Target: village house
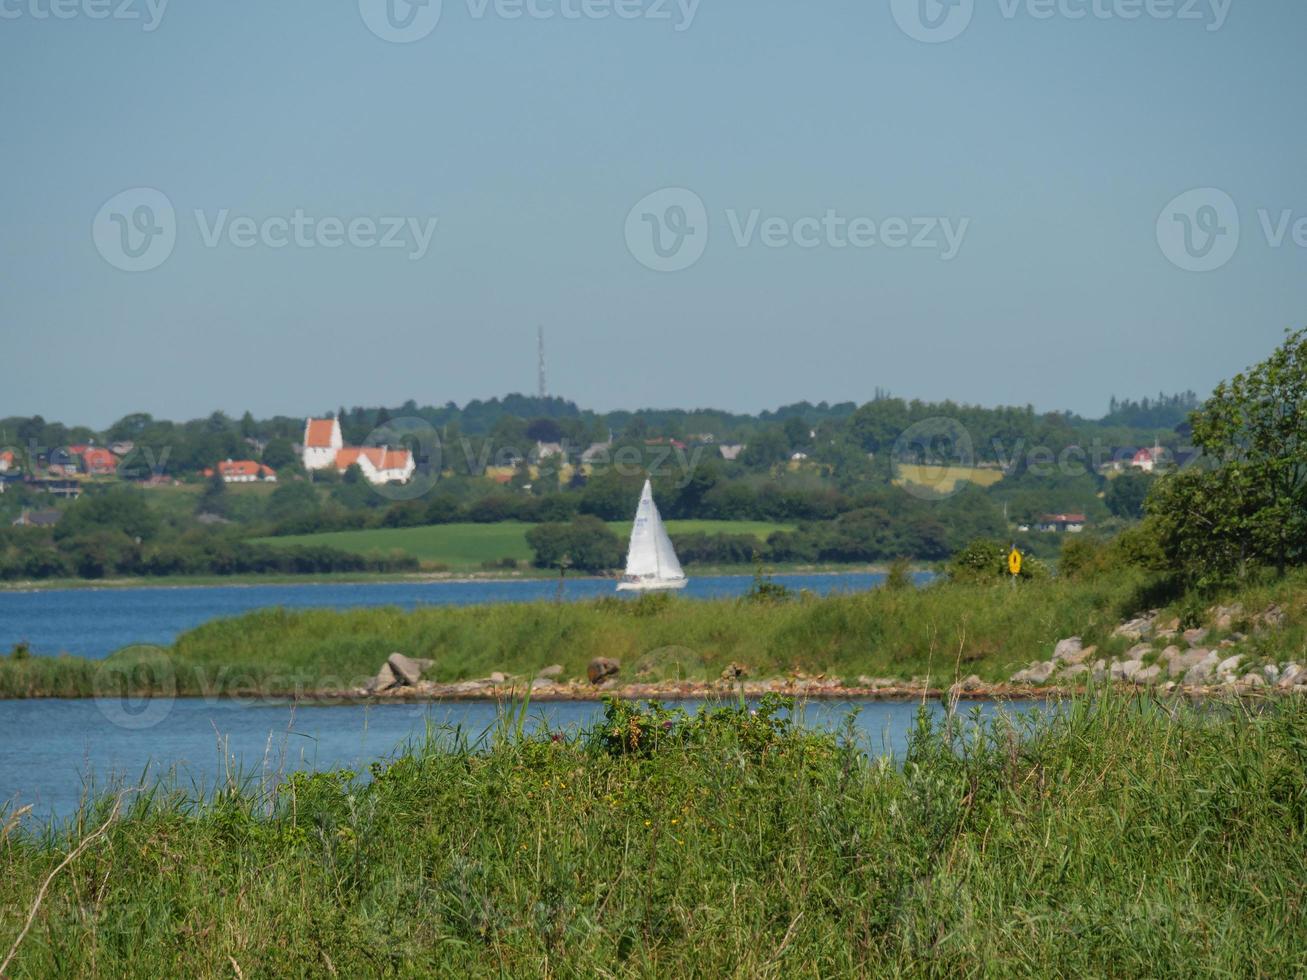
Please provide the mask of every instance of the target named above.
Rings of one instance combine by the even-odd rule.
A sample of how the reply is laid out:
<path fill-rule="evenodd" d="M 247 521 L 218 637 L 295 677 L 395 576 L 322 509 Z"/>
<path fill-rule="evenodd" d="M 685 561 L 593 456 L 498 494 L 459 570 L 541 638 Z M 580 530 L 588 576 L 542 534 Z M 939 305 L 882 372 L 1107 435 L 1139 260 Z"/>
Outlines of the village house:
<path fill-rule="evenodd" d="M 118 459 L 110 450 L 99 447 L 87 446 L 89 447 L 71 447 L 80 458 L 83 472 L 91 476 L 104 475 L 112 475 L 117 472 Z"/>
<path fill-rule="evenodd" d="M 1050 533 L 1078 533 L 1084 530 L 1087 523 L 1087 515 L 1079 514 L 1045 514 L 1040 519 L 1038 525 L 1040 531 Z"/>
<path fill-rule="evenodd" d="M 336 458 L 336 465 L 339 471 L 343 472 L 356 463 L 369 483 L 378 485 L 394 482 L 405 483 L 410 479 L 416 467 L 412 453 L 405 449 L 394 449 L 383 447 L 348 447 L 339 451 Z"/>
<path fill-rule="evenodd" d="M 15 457 L 13 451 L 0 451 L 0 473 L 9 472 L 15 465 Z"/>
<path fill-rule="evenodd" d="M 21 527 L 52 527 L 58 523 L 62 516 L 61 512 L 53 509 L 39 510 L 33 510 L 23 509 L 19 517 L 12 522 L 12 526 Z"/>
<path fill-rule="evenodd" d="M 369 482 L 378 485 L 393 482 L 408 482 L 417 467 L 412 453 L 406 449 L 396 449 L 385 446 L 375 447 L 345 447 L 339 423 L 336 419 L 310 419 L 306 420 L 305 433 L 302 448 L 302 461 L 306 470 L 311 471 L 333 468 L 342 473 L 357 464 Z"/>
<path fill-rule="evenodd" d="M 216 469 L 225 483 L 277 482 L 277 476 L 273 469 L 255 461 L 245 460 L 236 461 L 229 459 L 224 462 L 219 462 Z M 202 474 L 207 478 L 211 478 L 214 474 L 214 469 L 206 469 Z"/>

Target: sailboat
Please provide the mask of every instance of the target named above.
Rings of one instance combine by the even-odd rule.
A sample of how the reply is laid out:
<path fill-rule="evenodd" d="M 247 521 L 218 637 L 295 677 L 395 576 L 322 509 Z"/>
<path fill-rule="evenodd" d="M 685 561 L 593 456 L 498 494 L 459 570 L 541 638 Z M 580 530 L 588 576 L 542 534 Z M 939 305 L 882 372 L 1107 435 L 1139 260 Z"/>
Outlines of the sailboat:
<path fill-rule="evenodd" d="M 625 573 L 617 587 L 618 591 L 649 591 L 682 589 L 687 585 L 687 581 L 654 501 L 650 481 L 646 480 L 637 509 L 630 539 Z"/>

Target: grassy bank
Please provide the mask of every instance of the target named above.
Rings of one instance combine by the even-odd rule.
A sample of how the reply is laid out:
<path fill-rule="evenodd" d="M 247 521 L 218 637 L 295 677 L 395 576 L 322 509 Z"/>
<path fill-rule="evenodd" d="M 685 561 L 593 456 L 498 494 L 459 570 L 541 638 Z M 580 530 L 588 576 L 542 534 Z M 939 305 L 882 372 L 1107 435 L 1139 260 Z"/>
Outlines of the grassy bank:
<path fill-rule="evenodd" d="M 752 677 L 778 677 L 792 671 L 901 678 L 977 674 L 998 681 L 1037 656 L 1048 656 L 1057 639 L 1077 633 L 1109 650 L 1125 643 L 1106 636 L 1129 608 L 1135 585 L 1128 577 L 1084 583 L 1058 581 L 1022 582 L 1021 587 L 951 584 L 899 591 L 883 589 L 824 598 L 806 597 L 772 604 L 657 596 L 632 601 L 613 598 L 585 602 L 425 608 L 410 612 L 389 608 L 340 611 L 271 609 L 206 624 L 178 638 L 162 672 L 140 663 L 139 651 L 127 651 L 104 666 L 71 658 L 0 660 L 0 696 L 83 696 L 93 693 L 96 673 L 139 691 L 158 690 L 162 681 L 183 694 L 309 691 L 358 687 L 395 651 L 435 661 L 427 679 L 451 681 L 483 677 L 494 671 L 530 676 L 548 664 L 562 664 L 565 677 L 583 677 L 589 660 L 599 656 L 620 659 L 624 679 L 716 678 L 729 663 L 744 664 Z"/>
<path fill-rule="evenodd" d="M 529 563 L 533 556 L 525 535 L 533 525 L 515 522 L 489 524 L 450 524 L 403 528 L 372 529 L 256 539 L 261 543 L 279 546 L 310 545 L 325 546 L 357 554 L 402 552 L 426 563 L 444 566 L 452 570 L 479 569 L 483 563 L 510 559 Z M 670 534 L 751 534 L 763 541 L 774 531 L 794 529 L 792 525 L 747 521 L 684 520 L 666 522 Z M 630 522 L 615 522 L 608 526 L 624 540 L 630 532 Z"/>
<path fill-rule="evenodd" d="M 210 976 L 335 975 L 934 976 L 1296 976 L 1307 967 L 1302 931 L 1302 882 L 1307 879 L 1307 705 L 1291 700 L 1256 715 L 1233 706 L 1200 712 L 1110 696 L 1074 702 L 1052 720 L 1006 721 L 950 733 L 940 726 L 919 728 L 902 768 L 877 762 L 833 737 L 793 732 L 767 715 L 726 711 L 698 722 L 619 711 L 582 737 L 499 738 L 484 752 L 436 742 L 403 754 L 365 783 L 349 773 L 297 776 L 280 785 L 236 785 L 203 806 L 160 791 L 137 796 L 54 877 L 38 905 L 40 885 L 108 814 L 108 801 L 89 807 L 77 827 L 34 834 L 0 831 L 0 957 L 10 948 L 33 907 L 32 924 L 8 969 L 17 978 L 87 975 Z"/>

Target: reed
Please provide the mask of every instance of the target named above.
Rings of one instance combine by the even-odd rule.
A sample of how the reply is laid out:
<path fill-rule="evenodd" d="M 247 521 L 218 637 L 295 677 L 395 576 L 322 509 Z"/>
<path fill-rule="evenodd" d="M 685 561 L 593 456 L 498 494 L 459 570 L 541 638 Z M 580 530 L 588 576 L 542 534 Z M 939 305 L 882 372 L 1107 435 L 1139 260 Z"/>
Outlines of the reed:
<path fill-rule="evenodd" d="M 458 733 L 436 733 L 363 777 L 347 772 L 298 775 L 272 786 L 237 780 L 205 802 L 158 787 L 125 800 L 123 814 L 60 870 L 61 862 L 107 821 L 113 799 L 90 800 L 72 825 L 0 834 L 0 955 L 33 922 L 10 967 L 13 976 L 136 975 L 882 976 L 1296 976 L 1307 967 L 1302 928 L 1302 882 L 1307 879 L 1307 705 L 1291 699 L 1254 713 L 1233 704 L 1196 708 L 1107 694 L 1069 701 L 1047 715 L 920 721 L 900 764 L 876 758 L 845 737 L 790 728 L 778 706 L 715 708 L 699 718 L 619 704 L 590 732 L 522 734 L 511 718 L 479 746 Z"/>

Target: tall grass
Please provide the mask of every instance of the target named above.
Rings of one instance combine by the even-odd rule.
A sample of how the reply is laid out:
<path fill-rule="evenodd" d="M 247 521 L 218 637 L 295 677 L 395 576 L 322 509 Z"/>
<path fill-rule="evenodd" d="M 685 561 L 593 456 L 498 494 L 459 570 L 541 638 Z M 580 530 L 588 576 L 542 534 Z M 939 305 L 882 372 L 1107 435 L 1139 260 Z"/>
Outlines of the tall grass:
<path fill-rule="evenodd" d="M 1023 582 L 1019 587 L 943 583 L 920 590 L 878 590 L 785 602 L 706 601 L 664 596 L 565 603 L 422 608 L 409 613 L 392 607 L 338 611 L 269 609 L 206 624 L 179 637 L 170 653 L 177 693 L 290 692 L 357 687 L 374 674 L 392 651 L 434 660 L 429 679 L 451 681 L 483 677 L 496 670 L 530 676 L 547 664 L 562 664 L 568 677 L 584 677 L 586 664 L 598 655 L 622 661 L 622 679 L 712 679 L 732 662 L 746 665 L 754 677 L 782 676 L 791 671 L 838 674 L 851 681 L 860 675 L 951 678 L 955 671 L 997 681 L 1033 659 L 1047 657 L 1058 639 L 1075 633 L 1104 644 L 1132 594 L 1129 580 Z M 98 671 L 126 687 L 146 691 L 155 675 L 135 668 L 132 653 L 126 663 L 91 668 L 73 659 L 39 667 L 0 660 L 0 695 L 91 692 Z"/>
<path fill-rule="evenodd" d="M 1255 715 L 1234 706 L 1198 711 L 1109 696 L 1072 702 L 1048 717 L 920 724 L 901 767 L 877 760 L 835 736 L 793 730 L 766 711 L 722 709 L 696 722 L 618 704 L 595 730 L 576 736 L 501 736 L 483 752 L 441 739 L 406 751 L 364 781 L 347 772 L 295 776 L 273 795 L 236 788 L 203 805 L 161 792 L 147 796 L 54 879 L 12 967 L 13 976 L 124 975 L 885 976 L 1297 976 L 1307 969 L 1302 902 L 1307 870 L 1307 706 L 1291 700 Z M 103 801 L 86 809 L 78 826 L 0 838 L 0 955 L 10 946 L 45 877 L 105 813 Z"/>

